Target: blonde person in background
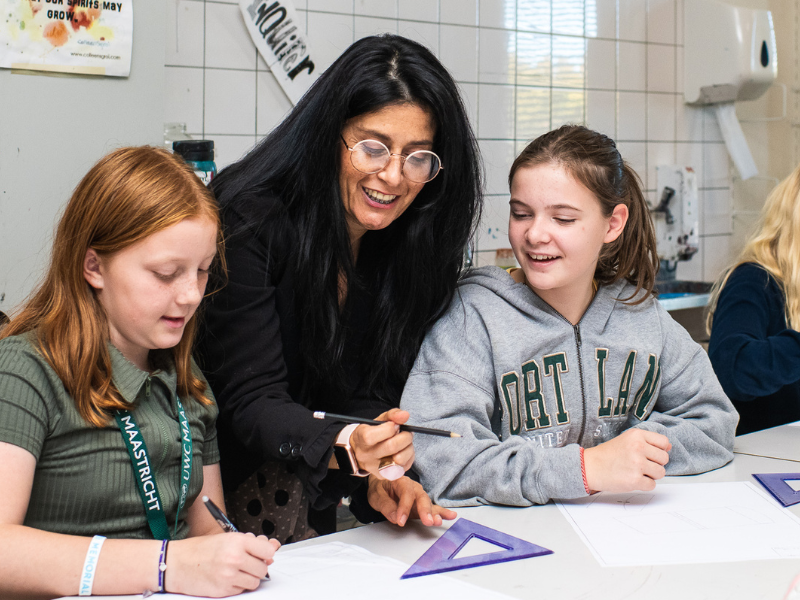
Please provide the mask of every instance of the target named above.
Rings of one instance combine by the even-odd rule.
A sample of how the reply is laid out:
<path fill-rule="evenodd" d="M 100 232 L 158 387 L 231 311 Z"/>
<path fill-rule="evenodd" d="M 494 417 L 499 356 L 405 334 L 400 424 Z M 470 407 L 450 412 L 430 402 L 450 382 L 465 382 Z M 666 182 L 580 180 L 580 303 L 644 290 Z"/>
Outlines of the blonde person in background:
<path fill-rule="evenodd" d="M 78 185 L 57 227 L 50 265 L 44 281 L 0 335 L 0 598 L 103 594 L 139 594 L 146 590 L 221 597 L 257 587 L 280 544 L 251 534 L 223 533 L 198 497 L 204 494 L 223 507 L 215 424 L 217 408 L 209 388 L 190 356 L 197 308 L 203 296 L 211 268 L 223 245 L 214 197 L 186 165 L 164 150 L 145 147 L 119 149 L 98 162 Z"/>
<path fill-rule="evenodd" d="M 800 165 L 772 191 L 764 204 L 757 229 L 734 264 L 724 271 L 713 289 L 706 324 L 710 334 L 709 354 L 716 373 L 725 391 L 740 414 L 738 435 L 800 420 Z"/>

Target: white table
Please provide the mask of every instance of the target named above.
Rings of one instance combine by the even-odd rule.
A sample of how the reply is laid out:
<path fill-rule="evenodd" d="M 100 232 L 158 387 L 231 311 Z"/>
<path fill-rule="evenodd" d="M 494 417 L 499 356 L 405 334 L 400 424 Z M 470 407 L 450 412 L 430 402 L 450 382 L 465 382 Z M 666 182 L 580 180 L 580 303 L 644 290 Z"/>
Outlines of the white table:
<path fill-rule="evenodd" d="M 570 600 L 575 599 L 608 600 L 624 599 L 669 600 L 718 599 L 731 600 L 782 599 L 795 576 L 800 575 L 800 559 L 784 559 L 743 562 L 612 568 L 601 567 L 554 504 L 526 508 L 482 507 L 459 509 L 459 516 L 516 536 L 553 550 L 555 554 L 451 572 L 447 575 L 517 598 Z M 413 564 L 442 534 L 443 528 L 426 528 L 413 521 L 404 530 L 383 522 L 299 543 L 303 545 L 322 544 L 334 540 L 360 546 L 372 552 Z M 798 463 L 739 454 L 732 463 L 718 470 L 698 476 L 668 478 L 668 485 L 701 482 L 752 481 L 751 473 L 788 472 L 796 468 Z M 347 590 L 332 589 L 325 600 L 347 598 Z M 116 596 L 108 599 L 137 598 L 141 596 Z M 800 516 L 800 505 L 789 509 Z"/>
<path fill-rule="evenodd" d="M 743 435 L 736 438 L 734 452 L 738 454 L 750 455 L 791 461 L 800 462 L 800 426 L 794 425 L 783 425 L 776 427 Z M 787 472 L 800 472 L 800 465 L 796 465 Z"/>
<path fill-rule="evenodd" d="M 519 537 L 553 550 L 555 554 L 453 572 L 448 574 L 517 598 L 602 599 L 629 599 L 666 600 L 703 598 L 732 600 L 781 599 L 795 576 L 800 574 L 800 560 L 794 559 L 688 565 L 611 568 L 601 567 L 554 504 L 526 508 L 478 507 L 458 510 L 459 516 Z M 412 565 L 439 536 L 439 531 L 415 525 L 407 532 L 383 523 L 335 534 L 332 539 L 361 546 L 375 553 L 387 555 Z M 798 467 L 796 463 L 738 454 L 732 463 L 718 470 L 698 476 L 669 478 L 671 484 L 726 481 L 754 481 L 751 473 L 788 472 Z M 328 537 L 302 542 L 306 544 L 324 543 Z M 800 517 L 800 505 L 789 509 Z"/>

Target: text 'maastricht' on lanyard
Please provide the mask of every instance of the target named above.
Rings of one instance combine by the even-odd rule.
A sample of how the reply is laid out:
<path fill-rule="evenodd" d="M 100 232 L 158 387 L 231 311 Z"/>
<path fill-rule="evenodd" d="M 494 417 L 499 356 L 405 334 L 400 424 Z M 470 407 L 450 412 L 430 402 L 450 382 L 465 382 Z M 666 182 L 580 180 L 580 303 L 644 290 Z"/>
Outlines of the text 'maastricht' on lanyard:
<path fill-rule="evenodd" d="M 164 509 L 160 497 L 151 461 L 141 432 L 131 411 L 118 411 L 115 416 L 131 460 L 135 477 L 150 529 L 155 539 L 171 539 Z M 186 502 L 192 467 L 192 439 L 190 427 L 181 401 L 176 397 L 181 432 L 182 454 L 180 481 L 180 493 L 172 538 L 177 534 L 180 513 Z M 150 381 L 148 377 L 146 394 L 149 398 Z"/>

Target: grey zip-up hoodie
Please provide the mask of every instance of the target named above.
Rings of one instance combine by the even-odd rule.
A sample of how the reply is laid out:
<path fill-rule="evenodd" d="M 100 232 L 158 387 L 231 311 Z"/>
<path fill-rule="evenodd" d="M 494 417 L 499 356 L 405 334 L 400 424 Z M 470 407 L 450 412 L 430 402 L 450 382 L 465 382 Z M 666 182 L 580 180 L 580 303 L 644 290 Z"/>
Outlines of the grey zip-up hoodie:
<path fill-rule="evenodd" d="M 717 468 L 731 461 L 738 416 L 716 378 L 707 355 L 652 297 L 637 306 L 623 303 L 636 289 L 624 280 L 600 288 L 579 323 L 574 326 L 526 287 L 497 266 L 473 270 L 462 280 L 452 306 L 427 334 L 404 390 L 400 407 L 412 413 L 409 423 L 453 431 L 463 436 L 459 439 L 416 434 L 414 441 L 416 456 L 414 465 L 423 486 L 441 506 L 465 506 L 490 503 L 523 506 L 585 496 L 579 449 L 597 446 L 633 426 L 667 435 L 672 445 L 667 475 L 695 474 Z"/>

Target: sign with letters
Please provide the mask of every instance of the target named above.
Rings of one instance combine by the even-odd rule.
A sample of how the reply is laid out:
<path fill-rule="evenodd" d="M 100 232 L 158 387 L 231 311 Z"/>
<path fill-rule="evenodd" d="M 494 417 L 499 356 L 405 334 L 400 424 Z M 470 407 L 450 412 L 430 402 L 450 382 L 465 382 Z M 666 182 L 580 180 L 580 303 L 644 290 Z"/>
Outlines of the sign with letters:
<path fill-rule="evenodd" d="M 240 0 L 239 5 L 248 31 L 259 53 L 272 71 L 282 88 L 294 105 L 319 75 L 312 58 L 306 35 L 299 26 L 293 4 L 290 0 Z"/>
<path fill-rule="evenodd" d="M 126 77 L 130 74 L 133 22 L 133 0 L 106 1 L 102 0 L 0 0 L 0 67 L 5 68 L 61 72 L 66 73 Z"/>

